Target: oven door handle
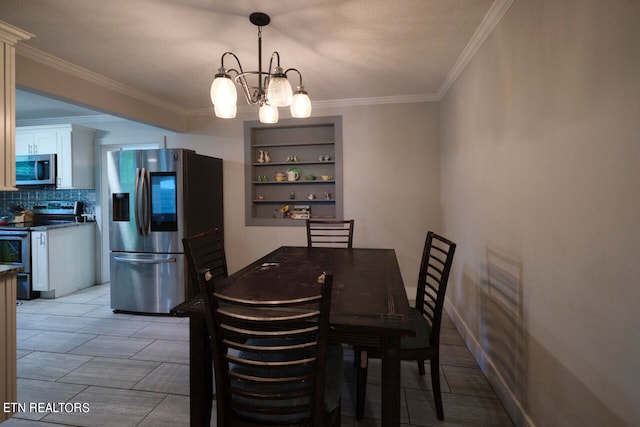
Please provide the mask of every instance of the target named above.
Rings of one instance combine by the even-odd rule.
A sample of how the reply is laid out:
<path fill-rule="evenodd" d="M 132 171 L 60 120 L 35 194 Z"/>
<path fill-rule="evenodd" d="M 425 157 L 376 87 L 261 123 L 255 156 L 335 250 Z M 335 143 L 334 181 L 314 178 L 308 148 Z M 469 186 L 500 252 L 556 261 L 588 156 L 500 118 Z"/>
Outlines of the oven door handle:
<path fill-rule="evenodd" d="M 131 258 L 127 258 L 115 256 L 113 259 L 118 262 L 136 263 L 147 264 L 154 264 L 173 263 L 177 262 L 177 258 L 174 257 L 165 259 L 147 259 Z"/>
<path fill-rule="evenodd" d="M 15 240 L 22 239 L 29 236 L 28 232 L 5 231 L 0 231 L 0 239 L 3 240 Z"/>

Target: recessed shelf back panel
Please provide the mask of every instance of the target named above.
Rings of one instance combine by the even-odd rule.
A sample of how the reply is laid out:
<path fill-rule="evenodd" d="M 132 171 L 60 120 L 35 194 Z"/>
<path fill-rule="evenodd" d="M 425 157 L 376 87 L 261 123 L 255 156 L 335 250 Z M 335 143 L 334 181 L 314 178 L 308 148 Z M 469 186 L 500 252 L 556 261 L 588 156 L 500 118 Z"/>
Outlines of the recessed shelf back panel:
<path fill-rule="evenodd" d="M 342 167 L 342 118 L 337 116 L 282 120 L 277 125 L 268 125 L 255 121 L 245 123 L 245 208 L 246 226 L 304 226 L 305 220 L 288 218 L 296 206 L 307 205 L 311 218 L 343 218 Z M 288 171 L 298 172 L 297 179 L 289 176 Z M 283 212 L 285 206 L 289 207 L 289 211 Z"/>

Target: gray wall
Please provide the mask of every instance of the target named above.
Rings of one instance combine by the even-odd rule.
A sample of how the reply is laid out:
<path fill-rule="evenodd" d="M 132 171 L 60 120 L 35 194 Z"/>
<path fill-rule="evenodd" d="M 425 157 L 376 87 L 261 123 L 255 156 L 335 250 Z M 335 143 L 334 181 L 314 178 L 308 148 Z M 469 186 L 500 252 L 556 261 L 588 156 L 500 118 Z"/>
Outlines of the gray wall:
<path fill-rule="evenodd" d="M 443 226 L 447 236 L 459 243 L 448 295 L 450 311 L 476 355 L 520 425 L 555 426 L 640 425 L 640 323 L 638 319 L 640 264 L 640 196 L 640 146 L 639 137 L 640 103 L 640 7 L 637 1 L 611 0 L 517 0 L 441 103 L 441 181 Z"/>
<path fill-rule="evenodd" d="M 362 247 L 384 247 L 395 248 L 408 292 L 413 295 L 424 240 L 428 229 L 440 229 L 439 187 L 438 108 L 437 103 L 408 103 L 365 106 L 316 109 L 313 116 L 341 115 L 343 119 L 344 193 L 344 217 L 355 219 L 354 245 Z M 244 157 L 243 120 L 256 120 L 257 110 L 242 117 L 228 121 L 203 116 L 191 118 L 188 124 L 189 134 L 175 134 L 175 139 L 168 139 L 168 145 L 192 148 L 201 153 L 218 156 L 224 159 L 224 178 L 225 222 L 229 269 L 234 271 L 281 245 L 306 245 L 306 232 L 303 227 L 245 227 L 244 222 Z"/>

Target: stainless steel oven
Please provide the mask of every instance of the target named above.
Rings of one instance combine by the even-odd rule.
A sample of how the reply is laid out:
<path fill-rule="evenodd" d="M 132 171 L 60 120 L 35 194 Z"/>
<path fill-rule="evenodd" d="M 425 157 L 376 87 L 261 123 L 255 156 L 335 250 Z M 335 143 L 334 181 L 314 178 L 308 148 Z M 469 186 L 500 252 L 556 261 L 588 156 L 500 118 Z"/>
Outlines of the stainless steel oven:
<path fill-rule="evenodd" d="M 17 275 L 17 299 L 31 299 L 39 297 L 39 292 L 32 290 L 31 275 L 31 257 L 30 252 L 31 238 L 29 229 L 22 230 L 0 230 L 0 264 L 6 264 L 18 266 L 22 266 L 24 270 Z"/>

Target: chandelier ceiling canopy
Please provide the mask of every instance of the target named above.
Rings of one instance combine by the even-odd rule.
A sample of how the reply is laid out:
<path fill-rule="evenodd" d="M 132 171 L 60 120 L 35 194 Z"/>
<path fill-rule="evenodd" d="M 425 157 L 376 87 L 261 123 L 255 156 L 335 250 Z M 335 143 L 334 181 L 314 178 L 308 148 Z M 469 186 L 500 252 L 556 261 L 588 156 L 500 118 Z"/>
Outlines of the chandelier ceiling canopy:
<path fill-rule="evenodd" d="M 238 57 L 233 52 L 225 52 L 221 58 L 221 65 L 211 85 L 211 100 L 213 104 L 216 117 L 223 118 L 235 118 L 237 110 L 237 95 L 236 84 L 241 87 L 248 105 L 259 105 L 259 120 L 264 123 L 278 123 L 278 107 L 290 107 L 292 117 L 297 118 L 309 117 L 311 113 L 311 101 L 302 83 L 302 74 L 295 68 L 290 68 L 285 71 L 280 64 L 280 54 L 276 51 L 272 52 L 267 72 L 262 70 L 262 28 L 270 23 L 270 18 L 266 13 L 256 12 L 249 15 L 250 22 L 258 27 L 258 71 L 244 71 Z M 288 79 L 288 74 L 294 72 L 299 76 L 299 85 L 294 93 Z M 236 61 L 238 68 L 225 69 L 224 60 L 227 55 L 231 56 Z M 247 79 L 252 78 L 257 85 L 251 85 Z M 235 75 L 232 80 L 231 73 Z"/>

